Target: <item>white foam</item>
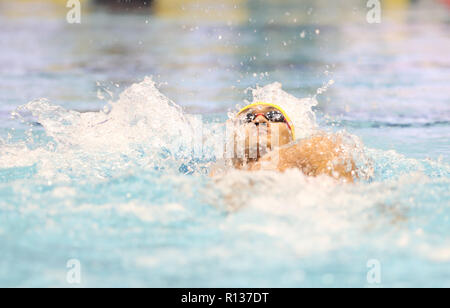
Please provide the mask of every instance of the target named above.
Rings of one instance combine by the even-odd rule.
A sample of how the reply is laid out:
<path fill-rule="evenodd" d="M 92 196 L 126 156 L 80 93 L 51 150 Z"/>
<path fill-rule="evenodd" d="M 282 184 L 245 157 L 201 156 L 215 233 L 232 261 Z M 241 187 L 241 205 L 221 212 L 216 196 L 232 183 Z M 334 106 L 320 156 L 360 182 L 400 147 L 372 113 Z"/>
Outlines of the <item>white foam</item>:
<path fill-rule="evenodd" d="M 421 172 L 409 173 L 390 180 L 369 183 L 363 182 L 348 184 L 337 181 L 330 177 L 324 176 L 314 178 L 305 176 L 299 170 L 289 170 L 284 173 L 261 171 L 251 173 L 236 170 L 216 179 L 204 192 L 205 199 L 227 212 L 234 213 L 220 226 L 224 230 L 233 230 L 237 228 L 243 234 L 260 234 L 279 240 L 280 244 L 287 247 L 300 256 L 324 252 L 343 247 L 359 247 L 367 236 L 362 234 L 373 234 L 380 230 L 397 229 L 396 237 L 388 238 L 377 238 L 373 245 L 391 243 L 400 247 L 405 247 L 411 244 L 410 238 L 417 235 L 408 229 L 408 212 L 414 204 L 414 200 L 406 196 L 418 187 L 437 182 Z M 434 253 L 434 257 L 443 259 L 446 255 L 446 250 Z M 440 179 L 441 185 L 448 185 L 448 179 Z"/>
<path fill-rule="evenodd" d="M 133 85 L 121 93 L 117 102 L 110 102 L 111 110 L 106 113 L 104 111 L 80 113 L 54 105 L 45 99 L 34 100 L 18 109 L 15 115 L 23 120 L 30 113 L 43 127 L 47 136 L 51 137 L 53 140 L 33 150 L 24 142 L 0 145 L 0 168 L 24 167 L 36 164 L 39 176 L 50 179 L 68 180 L 70 176 L 91 176 L 102 180 L 109 174 L 136 167 L 143 170 L 162 165 L 168 167 L 171 162 L 178 166 L 184 143 L 188 145 L 193 136 L 192 123 L 195 119 L 183 114 L 181 108 L 160 93 L 150 77 L 141 82 Z"/>

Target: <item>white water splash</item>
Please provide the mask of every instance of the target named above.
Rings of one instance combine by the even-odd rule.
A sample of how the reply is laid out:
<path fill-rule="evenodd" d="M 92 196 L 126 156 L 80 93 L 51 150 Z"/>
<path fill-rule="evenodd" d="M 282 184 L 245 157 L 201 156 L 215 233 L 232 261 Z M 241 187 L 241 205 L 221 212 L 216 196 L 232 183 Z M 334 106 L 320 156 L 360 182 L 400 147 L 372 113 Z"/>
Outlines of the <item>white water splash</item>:
<path fill-rule="evenodd" d="M 44 128 L 48 136 L 53 137 L 59 146 L 79 147 L 88 152 L 95 151 L 120 152 L 124 153 L 135 149 L 135 145 L 146 145 L 150 147 L 161 147 L 170 145 L 172 140 L 191 131 L 190 126 L 183 114 L 180 107 L 159 92 L 151 78 L 146 78 L 143 82 L 133 85 L 120 94 L 118 101 L 111 103 L 111 110 L 107 113 L 102 111 L 81 113 L 50 104 L 47 100 L 43 99 L 31 102 L 19 108 L 19 112 L 30 112 Z"/>
<path fill-rule="evenodd" d="M 197 119 L 183 114 L 181 108 L 159 92 L 151 78 L 146 78 L 142 82 L 132 85 L 121 94 L 116 102 L 110 102 L 111 108 L 108 112 L 103 111 L 80 113 L 54 105 L 45 99 L 36 100 L 18 108 L 14 115 L 22 120 L 31 115 L 44 129 L 46 134 L 51 140 L 37 148 L 31 149 L 23 142 L 9 144 L 0 148 L 0 167 L 7 168 L 37 165 L 38 174 L 46 178 L 67 178 L 67 176 L 93 176 L 101 179 L 109 174 L 132 167 L 151 169 L 162 165 L 169 166 L 169 162 L 174 162 L 183 156 L 183 144 L 188 144 L 193 137 L 192 125 Z"/>

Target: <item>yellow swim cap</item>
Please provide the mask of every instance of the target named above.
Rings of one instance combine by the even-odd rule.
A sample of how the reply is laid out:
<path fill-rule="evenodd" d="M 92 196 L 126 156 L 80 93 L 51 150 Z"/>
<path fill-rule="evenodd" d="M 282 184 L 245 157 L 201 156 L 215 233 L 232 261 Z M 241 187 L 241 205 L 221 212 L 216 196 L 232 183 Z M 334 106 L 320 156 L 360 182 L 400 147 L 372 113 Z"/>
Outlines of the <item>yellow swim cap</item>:
<path fill-rule="evenodd" d="M 287 115 L 285 111 L 279 106 L 274 104 L 261 102 L 257 102 L 248 105 L 242 108 L 237 114 L 237 116 L 239 115 L 246 110 L 252 107 L 263 105 L 266 106 L 270 106 L 275 108 L 280 111 L 283 115 L 286 121 L 286 123 L 292 134 L 293 140 L 295 140 L 295 129 L 290 119 Z"/>

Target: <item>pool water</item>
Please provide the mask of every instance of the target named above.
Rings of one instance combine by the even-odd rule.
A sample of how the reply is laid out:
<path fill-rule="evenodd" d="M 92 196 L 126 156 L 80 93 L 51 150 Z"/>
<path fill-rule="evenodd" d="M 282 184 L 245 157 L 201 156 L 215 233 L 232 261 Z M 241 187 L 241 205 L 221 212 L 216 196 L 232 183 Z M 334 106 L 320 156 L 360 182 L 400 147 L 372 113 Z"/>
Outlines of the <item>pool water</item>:
<path fill-rule="evenodd" d="M 356 0 L 334 5 L 326 1 L 252 1 L 218 2 L 204 0 L 196 4 L 186 1 L 182 10 L 158 6 L 148 13 L 133 12 L 121 13 L 91 4 L 83 7 L 81 24 L 67 24 L 65 7 L 48 1 L 45 7 L 27 2 L 0 2 L 0 227 L 0 287 L 302 287 L 306 286 L 383 287 L 414 287 L 450 286 L 450 93 L 448 84 L 450 73 L 449 7 L 438 1 L 392 1 L 398 7 L 384 6 L 381 24 L 368 24 L 366 3 Z M 353 184 L 340 183 L 328 177 L 308 178 L 295 169 L 282 174 L 267 172 L 250 173 L 234 171 L 216 180 L 208 176 L 209 167 L 217 158 L 212 148 L 223 142 L 219 135 L 229 114 L 253 99 L 252 95 L 294 104 L 311 101 L 305 110 L 313 112 L 312 123 L 322 130 L 342 132 L 360 146 L 358 156 L 364 175 Z M 81 283 L 69 283 L 67 261 L 75 259 L 81 264 Z M 203 152 L 199 154 L 189 146 L 197 127 L 202 127 Z M 294 114 L 301 124 L 308 120 L 301 114 Z M 379 279 L 369 279 L 375 270 Z M 307 127 L 298 128 L 307 135 Z"/>

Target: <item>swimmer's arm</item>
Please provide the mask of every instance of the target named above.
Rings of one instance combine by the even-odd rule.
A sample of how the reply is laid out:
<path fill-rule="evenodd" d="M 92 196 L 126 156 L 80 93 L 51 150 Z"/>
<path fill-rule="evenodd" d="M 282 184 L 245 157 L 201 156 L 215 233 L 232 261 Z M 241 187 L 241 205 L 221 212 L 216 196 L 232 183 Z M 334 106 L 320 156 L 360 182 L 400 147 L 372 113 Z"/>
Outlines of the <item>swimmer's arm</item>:
<path fill-rule="evenodd" d="M 342 140 L 337 135 L 331 135 L 321 134 L 303 140 L 291 146 L 280 148 L 277 153 L 274 151 L 265 155 L 252 169 L 265 169 L 263 164 L 275 166 L 272 164 L 277 161 L 276 167 L 280 172 L 290 168 L 298 168 L 303 171 L 306 175 L 315 176 L 322 174 L 326 174 L 338 178 L 343 178 L 351 182 L 353 182 L 356 169 L 354 161 L 348 153 L 344 150 Z"/>

